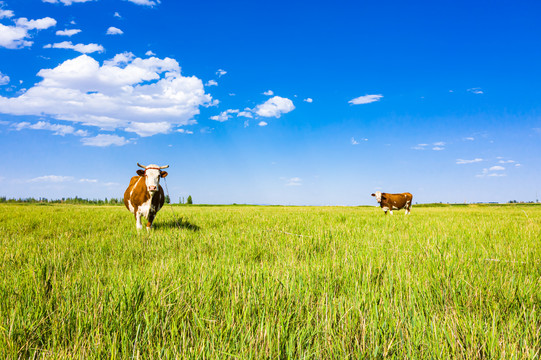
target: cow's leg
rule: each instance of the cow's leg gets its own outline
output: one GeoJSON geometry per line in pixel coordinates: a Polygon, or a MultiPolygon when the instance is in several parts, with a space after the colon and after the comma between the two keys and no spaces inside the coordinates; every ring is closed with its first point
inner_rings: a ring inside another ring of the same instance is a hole
{"type": "Polygon", "coordinates": [[[393,215],[393,211],[391,210],[390,209],[390,214],[393,215]]]}
{"type": "Polygon", "coordinates": [[[146,225],[147,232],[148,231],[150,231],[150,229],[154,220],[156,214],[150,213],[149,213],[148,217],[148,221],[146,225]]]}
{"type": "Polygon", "coordinates": [[[135,215],[136,219],[136,226],[137,230],[141,230],[142,228],[141,217],[141,213],[137,212],[135,215]]]}

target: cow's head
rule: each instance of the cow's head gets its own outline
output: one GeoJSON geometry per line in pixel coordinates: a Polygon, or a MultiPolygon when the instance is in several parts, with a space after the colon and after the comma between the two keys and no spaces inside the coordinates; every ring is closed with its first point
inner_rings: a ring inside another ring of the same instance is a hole
{"type": "Polygon", "coordinates": [[[377,202],[380,203],[381,203],[382,199],[382,193],[380,191],[376,191],[376,192],[371,194],[371,196],[377,197],[376,198],[377,202]]]}
{"type": "Polygon", "coordinates": [[[137,165],[146,170],[137,170],[137,174],[145,177],[145,181],[147,189],[151,196],[158,190],[159,180],[161,178],[165,178],[168,173],[161,170],[169,167],[169,165],[164,166],[160,166],[152,164],[147,166],[144,166],[137,163],[137,165]]]}

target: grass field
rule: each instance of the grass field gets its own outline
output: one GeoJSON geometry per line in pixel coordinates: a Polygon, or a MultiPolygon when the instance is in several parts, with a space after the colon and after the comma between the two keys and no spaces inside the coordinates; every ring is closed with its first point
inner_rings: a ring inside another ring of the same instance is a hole
{"type": "Polygon", "coordinates": [[[337,359],[358,358],[540,358],[541,350],[541,206],[502,206],[414,207],[407,218],[402,211],[387,216],[377,207],[174,206],[160,210],[151,233],[136,233],[134,217],[122,206],[28,205],[0,204],[0,275],[0,358],[248,358],[337,359]]]}

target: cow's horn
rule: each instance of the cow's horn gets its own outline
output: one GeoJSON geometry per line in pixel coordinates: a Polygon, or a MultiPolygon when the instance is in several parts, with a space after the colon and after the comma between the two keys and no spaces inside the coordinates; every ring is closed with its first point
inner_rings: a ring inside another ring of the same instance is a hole
{"type": "Polygon", "coordinates": [[[144,169],[146,169],[146,166],[140,165],[142,164],[137,163],[138,166],[144,169]]]}
{"type": "Polygon", "coordinates": [[[160,166],[159,169],[164,169],[169,167],[169,165],[165,165],[167,166],[160,166]]]}

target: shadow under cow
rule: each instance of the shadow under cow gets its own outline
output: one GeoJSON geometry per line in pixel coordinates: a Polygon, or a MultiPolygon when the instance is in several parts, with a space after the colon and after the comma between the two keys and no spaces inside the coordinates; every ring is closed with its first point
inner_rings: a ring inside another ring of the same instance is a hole
{"type": "Polygon", "coordinates": [[[158,229],[164,228],[164,229],[168,228],[173,229],[171,228],[176,228],[185,229],[193,231],[199,231],[200,227],[182,218],[178,218],[176,219],[168,219],[164,221],[157,221],[153,223],[153,228],[157,230],[158,229]]]}

